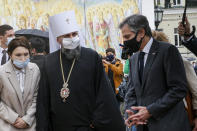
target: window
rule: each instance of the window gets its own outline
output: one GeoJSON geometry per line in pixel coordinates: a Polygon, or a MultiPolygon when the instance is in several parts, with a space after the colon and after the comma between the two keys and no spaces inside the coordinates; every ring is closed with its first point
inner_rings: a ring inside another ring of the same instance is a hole
{"type": "Polygon", "coordinates": [[[173,0],[174,7],[175,6],[180,5],[181,4],[181,0],[173,0]]]}
{"type": "Polygon", "coordinates": [[[160,5],[160,3],[161,5],[160,0],[156,0],[156,5],[160,5]]]}
{"type": "Polygon", "coordinates": [[[165,8],[171,8],[171,4],[170,0],[165,0],[165,8]]]}
{"type": "Polygon", "coordinates": [[[197,7],[197,0],[188,0],[188,7],[197,7]]]}
{"type": "Polygon", "coordinates": [[[182,45],[181,42],[181,38],[178,33],[178,28],[174,28],[174,40],[175,46],[180,47],[182,45]]]}

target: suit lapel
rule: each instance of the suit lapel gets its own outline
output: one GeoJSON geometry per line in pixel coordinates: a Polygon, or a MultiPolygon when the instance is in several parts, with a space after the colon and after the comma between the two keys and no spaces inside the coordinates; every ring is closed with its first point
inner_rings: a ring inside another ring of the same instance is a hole
{"type": "Polygon", "coordinates": [[[6,71],[8,74],[8,78],[10,82],[12,85],[12,86],[16,92],[16,93],[21,104],[21,107],[23,107],[23,102],[22,93],[20,87],[19,82],[17,78],[16,74],[14,70],[14,68],[10,60],[9,60],[7,64],[8,64],[7,69],[6,67],[6,71]]]}
{"type": "Polygon", "coordinates": [[[31,89],[32,80],[33,76],[32,78],[33,73],[32,72],[32,68],[28,66],[27,66],[25,74],[25,78],[24,89],[24,96],[23,97],[25,101],[25,99],[29,93],[29,92],[31,89]]]}
{"type": "Polygon", "coordinates": [[[148,55],[144,70],[143,75],[142,83],[142,87],[144,90],[144,86],[147,79],[147,77],[151,68],[155,58],[157,54],[158,44],[154,39],[148,55]]]}

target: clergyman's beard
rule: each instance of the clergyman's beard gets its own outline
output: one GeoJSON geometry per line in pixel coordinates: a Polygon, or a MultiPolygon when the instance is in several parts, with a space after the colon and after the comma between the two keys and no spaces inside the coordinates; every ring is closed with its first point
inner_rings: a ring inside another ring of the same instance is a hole
{"type": "Polygon", "coordinates": [[[81,50],[81,46],[80,45],[74,49],[69,49],[61,48],[62,53],[65,55],[66,59],[71,60],[75,59],[74,58],[78,59],[80,56],[81,50]]]}

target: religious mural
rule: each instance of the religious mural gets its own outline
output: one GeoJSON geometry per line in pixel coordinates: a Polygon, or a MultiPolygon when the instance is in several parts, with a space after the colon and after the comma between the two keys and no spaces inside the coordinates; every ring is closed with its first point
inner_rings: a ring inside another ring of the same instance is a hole
{"type": "Polygon", "coordinates": [[[119,23],[126,17],[135,13],[141,13],[141,0],[0,0],[0,24],[5,24],[5,23],[9,24],[14,27],[15,30],[26,29],[40,29],[44,31],[48,31],[48,20],[49,16],[68,10],[74,10],[76,14],[78,24],[80,25],[82,34],[86,42],[86,46],[92,48],[96,50],[100,53],[103,54],[106,48],[111,47],[115,48],[117,53],[121,51],[120,50],[119,43],[122,43],[121,36],[120,32],[118,28],[119,23]]]}

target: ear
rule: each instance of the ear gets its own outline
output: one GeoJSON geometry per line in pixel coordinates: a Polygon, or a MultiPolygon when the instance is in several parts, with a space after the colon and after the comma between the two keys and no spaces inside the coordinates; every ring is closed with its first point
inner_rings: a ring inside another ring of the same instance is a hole
{"type": "Polygon", "coordinates": [[[138,31],[137,41],[140,41],[145,35],[145,30],[143,28],[138,31]]]}
{"type": "Polygon", "coordinates": [[[0,36],[0,40],[4,39],[3,38],[3,36],[0,36]]]}
{"type": "Polygon", "coordinates": [[[145,31],[142,27],[142,29],[140,29],[138,35],[139,33],[140,38],[143,38],[145,35],[145,31]]]}
{"type": "Polygon", "coordinates": [[[58,38],[57,36],[57,41],[61,46],[62,42],[62,37],[60,36],[58,38]]]}

